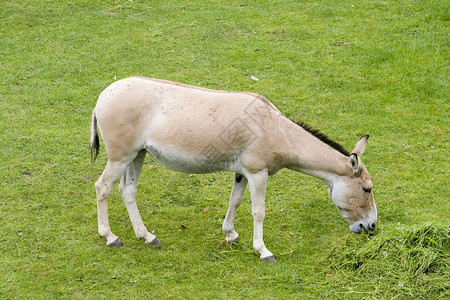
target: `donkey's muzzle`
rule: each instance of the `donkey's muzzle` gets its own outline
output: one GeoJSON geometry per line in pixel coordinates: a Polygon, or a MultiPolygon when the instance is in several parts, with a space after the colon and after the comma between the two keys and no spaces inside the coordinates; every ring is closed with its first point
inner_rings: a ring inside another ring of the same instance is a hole
{"type": "Polygon", "coordinates": [[[350,226],[350,230],[354,233],[359,234],[361,233],[363,229],[368,232],[374,230],[376,226],[376,222],[363,222],[359,221],[354,223],[350,226]]]}

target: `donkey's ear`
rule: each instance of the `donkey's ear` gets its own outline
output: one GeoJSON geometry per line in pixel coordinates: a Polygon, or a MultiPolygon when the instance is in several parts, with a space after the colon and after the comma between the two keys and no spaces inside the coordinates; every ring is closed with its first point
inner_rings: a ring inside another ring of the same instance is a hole
{"type": "Polygon", "coordinates": [[[360,156],[364,153],[367,141],[369,137],[369,135],[367,134],[360,138],[360,139],[353,150],[349,160],[350,160],[350,164],[355,174],[360,172],[362,163],[361,164],[360,156]]]}
{"type": "Polygon", "coordinates": [[[358,174],[361,169],[361,161],[357,154],[354,153],[350,155],[350,160],[349,158],[350,165],[352,169],[354,174],[358,174]]]}
{"type": "Polygon", "coordinates": [[[352,152],[352,154],[357,154],[355,155],[360,156],[364,153],[367,141],[369,137],[369,135],[367,134],[360,138],[360,139],[356,145],[352,152]]]}

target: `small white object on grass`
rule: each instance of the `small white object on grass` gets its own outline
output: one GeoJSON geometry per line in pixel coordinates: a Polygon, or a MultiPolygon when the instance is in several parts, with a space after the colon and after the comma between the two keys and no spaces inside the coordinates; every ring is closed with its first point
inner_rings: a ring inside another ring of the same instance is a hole
{"type": "Polygon", "coordinates": [[[252,74],[251,79],[255,81],[259,81],[259,78],[255,77],[254,77],[252,74]]]}

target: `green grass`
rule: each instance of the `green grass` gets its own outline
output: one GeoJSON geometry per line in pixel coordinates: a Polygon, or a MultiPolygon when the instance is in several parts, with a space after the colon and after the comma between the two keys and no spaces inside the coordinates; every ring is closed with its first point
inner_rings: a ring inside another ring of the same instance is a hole
{"type": "Polygon", "coordinates": [[[1,134],[0,169],[0,299],[51,298],[189,298],[250,299],[355,298],[443,299],[448,297],[448,227],[450,223],[449,162],[449,11],[446,1],[135,1],[2,1],[0,35],[0,130],[1,134]],[[96,164],[91,165],[88,144],[90,115],[99,93],[114,80],[135,75],[156,77],[214,89],[255,92],[265,96],[290,118],[307,121],[350,149],[362,134],[371,134],[363,159],[372,177],[379,218],[374,235],[353,235],[328,198],[324,183],[285,169],[269,180],[264,242],[279,260],[276,265],[263,264],[252,250],[252,220],[248,193],[237,215],[236,228],[243,240],[237,245],[224,244],[221,224],[226,212],[233,174],[186,175],[169,171],[147,157],[138,192],[138,205],[147,227],[155,232],[163,244],[161,248],[148,248],[135,239],[127,213],[118,192],[113,193],[110,203],[110,220],[113,231],[124,241],[124,247],[109,250],[98,236],[94,184],[106,162],[104,147],[96,164]],[[416,259],[428,258],[432,267],[415,268],[416,259]],[[410,235],[437,242],[412,244],[410,235]],[[412,266],[405,265],[404,257],[412,257],[412,266]],[[251,74],[261,80],[253,82],[251,74]]]}
{"type": "Polygon", "coordinates": [[[347,239],[335,247],[327,257],[324,263],[330,267],[323,272],[327,274],[328,287],[332,289],[323,289],[329,293],[344,296],[363,294],[370,295],[373,291],[364,291],[365,287],[369,286],[374,288],[378,294],[385,298],[393,298],[404,296],[414,298],[418,295],[450,295],[450,239],[450,227],[431,223],[425,223],[418,226],[407,227],[403,226],[393,226],[376,235],[368,235],[366,239],[353,240],[347,239]],[[334,288],[335,285],[350,285],[357,286],[344,291],[334,288]]]}

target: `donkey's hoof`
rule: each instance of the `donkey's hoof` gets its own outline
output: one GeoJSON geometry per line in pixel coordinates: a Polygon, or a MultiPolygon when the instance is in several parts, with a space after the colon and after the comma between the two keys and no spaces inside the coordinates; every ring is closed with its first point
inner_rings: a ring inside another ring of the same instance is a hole
{"type": "Polygon", "coordinates": [[[262,261],[266,263],[275,263],[277,262],[274,256],[268,256],[270,257],[261,258],[261,262],[262,261]]]}
{"type": "Polygon", "coordinates": [[[122,241],[118,238],[117,239],[109,244],[106,245],[111,248],[119,247],[123,246],[123,245],[122,241]]]}
{"type": "Polygon", "coordinates": [[[227,242],[230,243],[232,244],[233,243],[238,243],[241,239],[239,236],[233,240],[227,242]]]}
{"type": "Polygon", "coordinates": [[[162,244],[160,240],[157,238],[154,239],[154,240],[148,243],[146,243],[146,245],[153,246],[160,246],[162,244]]]}

